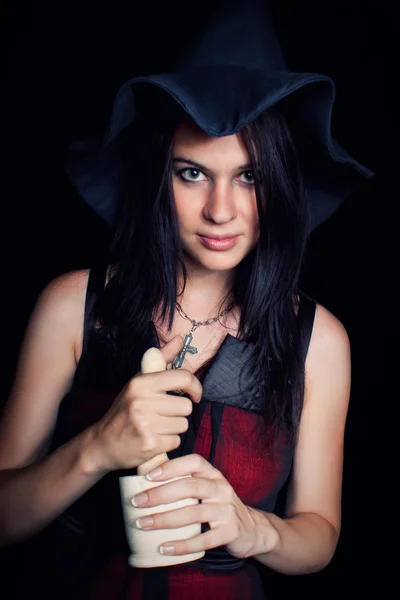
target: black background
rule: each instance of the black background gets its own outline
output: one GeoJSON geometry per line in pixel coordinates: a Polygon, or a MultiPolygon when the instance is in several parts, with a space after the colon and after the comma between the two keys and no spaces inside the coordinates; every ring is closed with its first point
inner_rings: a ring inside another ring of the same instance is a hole
{"type": "MultiPolygon", "coordinates": [[[[389,454],[386,430],[394,412],[395,389],[396,340],[400,333],[397,303],[397,250],[396,246],[398,130],[395,125],[394,108],[400,99],[390,75],[397,71],[398,35],[393,1],[322,0],[271,2],[288,66],[291,70],[317,72],[332,76],[338,89],[333,116],[333,135],[356,158],[375,172],[376,177],[345,202],[338,212],[312,234],[304,272],[305,289],[343,321],[352,343],[353,385],[346,435],[343,499],[343,529],[336,556],[327,569],[316,575],[291,578],[290,588],[328,596],[354,589],[360,593],[387,585],[386,573],[378,566],[392,501],[386,472],[389,454]]],[[[3,18],[6,64],[3,70],[2,155],[2,260],[3,338],[2,401],[6,399],[12,381],[19,345],[36,297],[45,284],[57,274],[88,265],[111,237],[107,226],[86,206],[69,184],[60,166],[67,143],[105,124],[116,92],[123,80],[139,73],[162,72],[214,9],[177,1],[158,5],[150,0],[143,3],[106,1],[102,4],[72,1],[4,3],[3,18]]],[[[2,564],[7,566],[10,582],[18,565],[18,546],[2,552],[2,564]]]]}

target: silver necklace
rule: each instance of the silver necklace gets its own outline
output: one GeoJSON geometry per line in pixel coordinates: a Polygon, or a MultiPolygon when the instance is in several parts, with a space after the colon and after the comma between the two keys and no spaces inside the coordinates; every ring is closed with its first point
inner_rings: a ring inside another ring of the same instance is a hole
{"type": "Polygon", "coordinates": [[[235,303],[233,302],[225,309],[215,317],[213,317],[205,321],[197,321],[191,318],[185,313],[180,304],[176,301],[176,308],[181,317],[190,321],[192,324],[190,331],[184,336],[184,345],[180,353],[177,355],[172,364],[173,368],[177,369],[181,368],[185,359],[187,353],[194,355],[198,353],[197,347],[191,345],[193,338],[193,334],[198,327],[210,325],[214,323],[231,311],[235,303]]]}

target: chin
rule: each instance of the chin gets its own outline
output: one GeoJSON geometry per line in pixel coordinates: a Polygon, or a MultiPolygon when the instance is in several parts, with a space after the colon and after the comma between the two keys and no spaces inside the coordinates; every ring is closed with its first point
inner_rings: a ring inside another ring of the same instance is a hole
{"type": "Polygon", "coordinates": [[[191,262],[206,270],[216,272],[226,272],[231,271],[239,265],[246,256],[242,254],[236,256],[228,251],[227,253],[219,252],[213,252],[208,255],[198,254],[191,254],[190,257],[191,262]]]}

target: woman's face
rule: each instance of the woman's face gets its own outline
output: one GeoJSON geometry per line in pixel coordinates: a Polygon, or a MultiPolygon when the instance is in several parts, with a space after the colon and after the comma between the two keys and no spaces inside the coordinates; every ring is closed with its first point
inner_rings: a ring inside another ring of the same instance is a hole
{"type": "Polygon", "coordinates": [[[259,236],[259,226],[253,172],[248,153],[240,136],[213,137],[206,134],[192,122],[185,122],[178,127],[173,149],[172,181],[181,241],[186,258],[197,266],[212,271],[232,271],[255,246],[259,236]]]}

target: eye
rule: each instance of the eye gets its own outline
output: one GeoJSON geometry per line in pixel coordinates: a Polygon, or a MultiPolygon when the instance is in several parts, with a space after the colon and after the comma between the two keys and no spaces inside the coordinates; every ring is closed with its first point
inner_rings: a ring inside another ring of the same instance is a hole
{"type": "Polygon", "coordinates": [[[240,178],[243,183],[250,185],[254,185],[255,181],[254,180],[254,174],[252,170],[247,170],[240,174],[240,178]]]}
{"type": "Polygon", "coordinates": [[[179,171],[178,174],[183,180],[187,182],[191,182],[204,181],[206,178],[203,172],[198,169],[194,168],[187,168],[179,171]]]}

